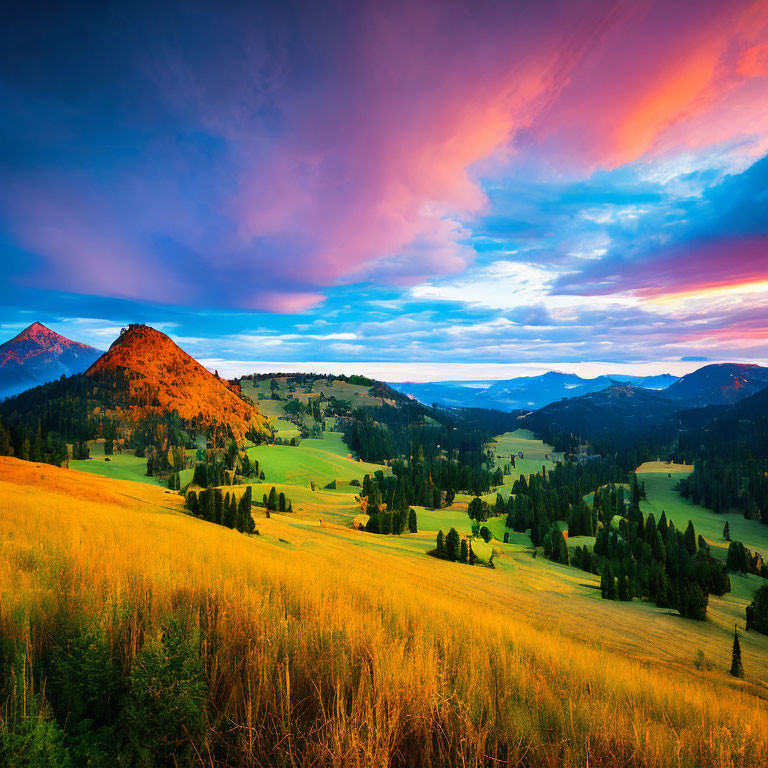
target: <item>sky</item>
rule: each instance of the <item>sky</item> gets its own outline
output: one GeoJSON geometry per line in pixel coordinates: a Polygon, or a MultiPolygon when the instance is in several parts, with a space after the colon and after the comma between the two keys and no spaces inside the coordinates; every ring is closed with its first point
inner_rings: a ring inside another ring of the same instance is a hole
{"type": "Polygon", "coordinates": [[[768,361],[768,0],[562,0],[447,0],[95,3],[11,2],[3,5],[0,43],[0,342],[36,319],[72,338],[104,349],[128,322],[149,322],[223,375],[276,369],[367,373],[391,380],[484,379],[559,369],[594,375],[603,372],[685,372],[711,361],[768,361]]]}

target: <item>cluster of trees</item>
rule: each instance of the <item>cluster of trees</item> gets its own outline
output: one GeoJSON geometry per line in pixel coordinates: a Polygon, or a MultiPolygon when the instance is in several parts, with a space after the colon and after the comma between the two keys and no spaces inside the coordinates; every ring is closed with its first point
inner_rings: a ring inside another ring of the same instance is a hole
{"type": "Polygon", "coordinates": [[[730,458],[718,455],[710,455],[697,458],[692,474],[680,481],[678,488],[683,496],[718,513],[734,509],[742,510],[746,518],[768,523],[768,462],[754,459],[730,458]]]}
{"type": "MultiPolygon", "coordinates": [[[[507,515],[506,526],[520,533],[529,530],[534,546],[541,546],[557,521],[567,521],[569,535],[595,536],[600,521],[607,525],[615,515],[625,516],[629,504],[637,512],[645,492],[632,472],[630,476],[630,490],[627,498],[621,484],[627,475],[626,470],[613,461],[599,460],[587,464],[563,463],[548,471],[543,466],[541,474],[520,477],[513,485],[511,495],[504,506],[507,515]],[[583,498],[591,492],[594,493],[592,507],[583,498]]],[[[501,515],[503,501],[498,494],[493,513],[501,515]]]]}
{"type": "Polygon", "coordinates": [[[768,579],[768,565],[766,565],[760,553],[756,552],[754,553],[738,541],[732,541],[729,546],[726,563],[726,567],[731,571],[757,575],[768,579]]]}
{"type": "Polygon", "coordinates": [[[474,564],[477,559],[471,548],[471,540],[461,537],[455,528],[451,528],[446,536],[441,529],[438,533],[436,540],[436,549],[429,553],[436,557],[454,562],[460,562],[470,564],[474,564]]]}
{"type": "Polygon", "coordinates": [[[401,491],[405,496],[405,503],[436,508],[451,503],[456,492],[468,492],[477,495],[488,492],[493,486],[503,484],[503,471],[493,466],[493,456],[486,446],[489,436],[434,411],[445,423],[427,420],[428,410],[419,404],[407,400],[396,405],[354,410],[341,421],[344,437],[351,450],[364,460],[377,463],[389,463],[392,469],[392,478],[379,482],[385,501],[401,491]]]}
{"type": "Polygon", "coordinates": [[[393,478],[385,477],[381,471],[377,471],[374,478],[366,474],[363,481],[359,498],[363,512],[370,517],[366,525],[366,531],[381,534],[393,534],[398,535],[407,532],[413,533],[417,532],[417,518],[415,510],[408,505],[402,484],[394,477],[394,484],[390,482],[393,478]],[[380,485],[382,485],[390,492],[385,508],[380,485]]]}
{"type": "Polygon", "coordinates": [[[277,492],[276,488],[273,486],[270,490],[269,494],[263,494],[263,505],[268,512],[293,512],[292,503],[289,499],[287,499],[284,492],[277,492]]]}
{"type": "Polygon", "coordinates": [[[146,472],[147,476],[151,476],[170,473],[172,476],[182,471],[187,465],[186,448],[182,445],[171,445],[167,451],[161,451],[155,446],[146,446],[145,453],[147,460],[147,468],[146,472]]]}
{"type": "Polygon", "coordinates": [[[0,455],[10,455],[23,459],[60,465],[68,459],[68,443],[73,445],[73,458],[88,458],[86,441],[103,438],[105,454],[110,456],[118,444],[133,448],[137,456],[144,457],[153,453],[158,464],[151,467],[153,474],[171,471],[163,462],[169,448],[173,446],[192,447],[197,430],[194,424],[181,419],[177,412],[144,414],[139,421],[121,422],[118,407],[128,404],[129,380],[123,371],[104,372],[97,377],[86,377],[80,374],[33,388],[0,403],[0,455]]]}
{"type": "Polygon", "coordinates": [[[221,488],[204,489],[199,492],[188,491],[185,498],[185,506],[193,515],[209,522],[214,523],[246,533],[255,533],[255,524],[251,513],[252,497],[252,489],[249,484],[245,489],[239,500],[234,493],[223,493],[221,488]]]}
{"type": "MultiPolygon", "coordinates": [[[[50,432],[44,435],[40,425],[35,430],[23,423],[4,425],[0,418],[0,455],[11,456],[27,461],[52,464],[58,466],[68,459],[68,447],[59,434],[50,432]]],[[[82,441],[78,441],[75,445],[79,447],[86,444],[82,441]]],[[[83,454],[83,450],[79,448],[79,457],[83,454]]],[[[87,445],[84,452],[88,453],[87,445]]]]}
{"type": "Polygon", "coordinates": [[[682,615],[701,620],[705,618],[709,594],[723,595],[730,590],[730,581],[725,566],[712,555],[703,537],[697,537],[691,520],[684,532],[678,531],[664,513],[657,524],[652,513],[645,520],[639,509],[630,509],[629,516],[621,519],[618,529],[608,524],[599,529],[593,550],[576,546],[571,554],[571,564],[601,576],[601,593],[605,599],[630,600],[634,597],[644,597],[653,600],[659,606],[676,608],[682,615]]]}
{"type": "Polygon", "coordinates": [[[746,626],[747,630],[754,629],[763,634],[768,635],[768,585],[764,584],[756,590],[752,603],[746,609],[746,626]]]}
{"type": "Polygon", "coordinates": [[[231,485],[245,481],[249,478],[265,479],[265,475],[260,469],[259,462],[250,458],[236,443],[230,441],[225,449],[198,449],[196,453],[193,483],[204,488],[223,485],[231,485]]]}
{"type": "Polygon", "coordinates": [[[563,564],[568,565],[570,561],[567,543],[563,532],[557,524],[553,523],[548,532],[544,535],[543,544],[544,555],[552,561],[563,564]]]}
{"type": "Polygon", "coordinates": [[[768,523],[768,425],[768,390],[764,390],[719,413],[715,411],[717,418],[711,419],[703,426],[680,433],[676,453],[677,458],[694,464],[694,472],[679,485],[683,495],[716,512],[738,509],[748,518],[768,523]]]}
{"type": "Polygon", "coordinates": [[[414,533],[418,532],[416,511],[412,508],[405,510],[380,510],[376,512],[369,513],[369,519],[364,529],[368,532],[386,535],[390,534],[397,535],[405,533],[414,533]]]}

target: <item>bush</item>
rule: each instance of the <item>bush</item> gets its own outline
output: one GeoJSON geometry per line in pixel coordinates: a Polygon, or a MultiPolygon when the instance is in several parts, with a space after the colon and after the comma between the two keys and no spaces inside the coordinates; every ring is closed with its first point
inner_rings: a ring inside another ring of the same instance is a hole
{"type": "Polygon", "coordinates": [[[699,670],[705,671],[709,671],[713,668],[713,664],[705,655],[702,649],[698,649],[695,657],[693,663],[694,667],[699,670]]]}
{"type": "Polygon", "coordinates": [[[102,632],[95,626],[80,628],[66,636],[51,657],[47,691],[58,721],[67,725],[67,739],[72,756],[78,764],[107,765],[114,762],[116,738],[113,727],[118,717],[125,692],[125,683],[119,661],[114,658],[102,632]]]}
{"type": "Polygon", "coordinates": [[[29,662],[23,646],[0,636],[0,742],[0,765],[4,768],[71,768],[72,763],[63,732],[39,694],[35,693],[32,679],[29,670],[29,662]]]}
{"type": "Polygon", "coordinates": [[[754,629],[760,633],[768,635],[768,585],[761,585],[755,593],[752,603],[746,609],[746,626],[747,630],[754,629]]]}
{"type": "Polygon", "coordinates": [[[708,602],[708,595],[694,582],[685,582],[680,587],[677,609],[680,614],[686,617],[702,621],[706,618],[706,613],[708,602]]]}
{"type": "Polygon", "coordinates": [[[192,765],[195,758],[195,748],[202,753],[205,739],[207,689],[200,650],[200,635],[196,632],[186,632],[175,620],[171,620],[160,637],[149,642],[135,658],[129,678],[129,691],[122,714],[122,727],[127,736],[132,763],[142,767],[192,765]]]}

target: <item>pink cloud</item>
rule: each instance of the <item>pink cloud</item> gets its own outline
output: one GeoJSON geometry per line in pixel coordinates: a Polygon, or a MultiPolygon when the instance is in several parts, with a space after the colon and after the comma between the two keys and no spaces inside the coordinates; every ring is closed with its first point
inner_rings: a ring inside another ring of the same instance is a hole
{"type": "Polygon", "coordinates": [[[693,240],[662,248],[654,253],[630,262],[617,262],[612,273],[607,266],[600,266],[595,276],[580,277],[579,293],[587,295],[600,295],[620,293],[629,293],[646,298],[678,296],[682,298],[686,294],[706,293],[725,289],[748,290],[750,285],[768,280],[768,235],[738,236],[693,240]]]}
{"type": "Polygon", "coordinates": [[[24,188],[2,204],[20,243],[47,261],[50,287],[181,302],[204,302],[296,312],[322,301],[324,287],[367,278],[401,285],[463,270],[475,254],[466,244],[473,219],[486,211],[488,202],[477,175],[480,162],[515,155],[515,137],[526,132],[554,164],[588,170],[768,131],[765,47],[768,43],[768,2],[697,2],[583,0],[546,3],[468,2],[309,4],[299,13],[275,19],[257,12],[181,11],[171,19],[175,35],[161,33],[170,19],[145,18],[140,43],[122,52],[120,76],[129,70],[138,79],[115,83],[93,66],[84,102],[55,113],[58,119],[74,121],[65,137],[83,137],[72,154],[64,149],[60,166],[25,179],[24,188]],[[100,113],[93,134],[97,142],[111,129],[130,149],[94,166],[89,133],[76,121],[92,111],[100,113]],[[194,32],[205,26],[205,46],[190,44],[185,24],[194,32]]]}

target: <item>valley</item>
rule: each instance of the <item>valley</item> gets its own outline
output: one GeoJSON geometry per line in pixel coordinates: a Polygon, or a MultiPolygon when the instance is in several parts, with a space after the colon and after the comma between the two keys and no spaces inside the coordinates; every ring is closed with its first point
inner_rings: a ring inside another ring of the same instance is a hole
{"type": "Polygon", "coordinates": [[[114,392],[109,378],[62,380],[4,404],[11,447],[24,430],[24,406],[50,445],[62,414],[41,404],[85,401],[94,418],[77,419],[64,466],[0,456],[0,633],[13,652],[4,663],[29,691],[10,695],[9,706],[42,713],[30,737],[44,740],[70,759],[138,760],[136,733],[161,755],[163,739],[177,731],[175,753],[193,759],[198,746],[256,764],[309,763],[354,765],[501,764],[614,766],[618,760],[644,766],[757,766],[768,757],[768,742],[754,736],[768,728],[768,635],[745,629],[745,614],[766,576],[733,569],[729,537],[755,553],[768,553],[768,526],[734,510],[715,512],[680,494],[696,465],[648,456],[644,429],[615,426],[675,414],[666,398],[659,412],[647,408],[660,399],[623,385],[544,408],[529,417],[426,407],[373,380],[299,374],[262,375],[227,381],[198,369],[181,350],[141,327],[133,340],[119,339],[114,392]],[[141,688],[134,671],[177,635],[193,668],[197,695],[169,687],[160,711],[131,697],[141,688]],[[98,715],[89,676],[79,678],[91,658],[77,649],[63,668],[61,642],[94,649],[115,663],[115,712],[98,715]],[[670,523],[661,530],[668,548],[693,524],[693,553],[667,562],[666,588],[654,586],[653,565],[640,545],[651,519],[670,523]],[[129,707],[141,707],[155,725],[126,731],[123,720],[129,707]],[[738,626],[743,679],[729,674],[734,626],[738,626]],[[691,618],[688,591],[706,585],[704,614],[691,618]],[[724,575],[724,591],[698,574],[699,563],[724,575]],[[148,337],[165,351],[147,365],[142,343],[148,337]],[[64,669],[42,683],[32,672],[41,665],[64,669]],[[561,437],[567,428],[590,434],[590,440],[561,437]],[[486,431],[493,422],[517,427],[497,434],[486,431]],[[171,405],[174,397],[187,403],[183,416],[171,405]],[[620,590],[605,600],[606,578],[620,590]],[[156,393],[139,396],[150,380],[156,393]],[[614,457],[602,453],[614,439],[614,457]]]}

